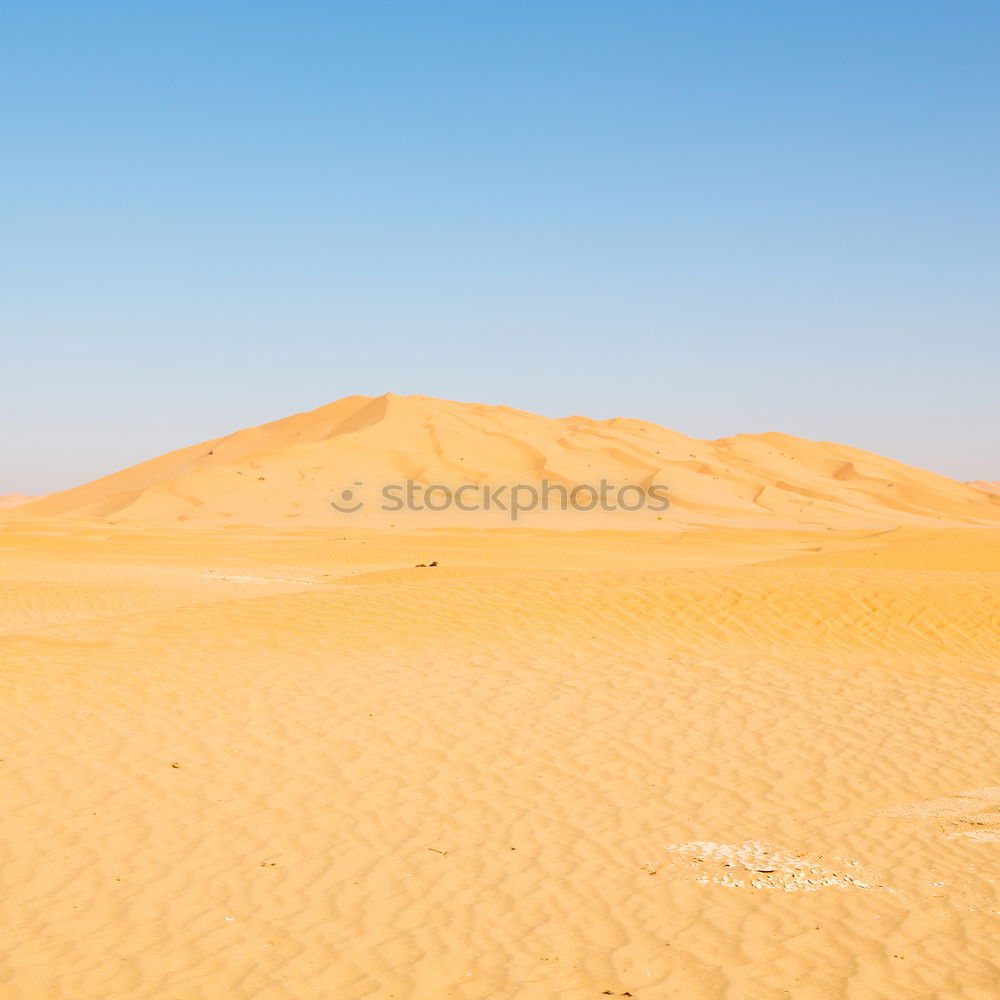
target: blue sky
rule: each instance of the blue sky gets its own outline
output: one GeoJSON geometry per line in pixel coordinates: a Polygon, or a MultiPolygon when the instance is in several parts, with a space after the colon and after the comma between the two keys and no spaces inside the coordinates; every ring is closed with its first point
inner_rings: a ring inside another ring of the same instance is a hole
{"type": "Polygon", "coordinates": [[[188,443],[359,393],[416,393],[517,406],[550,415],[640,416],[702,438],[771,429],[857,445],[958,478],[1000,478],[1000,193],[999,6],[994,2],[555,2],[133,2],[5,3],[0,8],[0,335],[3,343],[0,493],[57,490],[188,443]]]}

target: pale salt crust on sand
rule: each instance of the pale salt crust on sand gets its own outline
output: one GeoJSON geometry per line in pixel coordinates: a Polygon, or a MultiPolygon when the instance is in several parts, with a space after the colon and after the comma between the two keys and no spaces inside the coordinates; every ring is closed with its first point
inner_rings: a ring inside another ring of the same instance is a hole
{"type": "MultiPolygon", "coordinates": [[[[310,509],[274,440],[258,428],[259,454],[213,472],[138,473],[109,499],[55,497],[7,513],[0,525],[0,662],[3,690],[2,1000],[433,1000],[635,998],[996,1000],[1000,993],[1000,786],[997,697],[1000,618],[1000,508],[984,493],[870,456],[852,460],[860,482],[822,445],[742,439],[738,449],[775,475],[749,506],[712,471],[692,473],[675,522],[634,531],[459,526],[435,531],[383,524],[292,527],[286,514],[310,509]],[[251,527],[262,497],[214,487],[250,462],[266,468],[275,520],[251,527]],[[779,510],[768,520],[759,504],[769,492],[779,510]],[[792,495],[806,512],[791,524],[792,495]]],[[[565,428],[523,435],[525,417],[487,414],[509,461],[558,464],[566,451],[610,448],[619,473],[637,454],[600,436],[586,444],[565,428]]],[[[320,462],[320,444],[396,461],[425,431],[392,434],[377,421],[303,445],[320,462]]],[[[715,455],[717,442],[677,445],[715,455]]]]}

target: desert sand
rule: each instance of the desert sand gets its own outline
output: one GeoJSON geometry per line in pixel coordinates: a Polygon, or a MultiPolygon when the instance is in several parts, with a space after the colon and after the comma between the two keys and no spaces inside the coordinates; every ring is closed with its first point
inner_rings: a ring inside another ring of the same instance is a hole
{"type": "Polygon", "coordinates": [[[640,421],[551,420],[512,410],[411,397],[356,398],[176,452],[99,481],[5,511],[0,522],[0,662],[3,680],[3,953],[0,994],[5,1000],[441,1000],[601,1000],[604,996],[686,1000],[995,999],[1000,995],[1000,662],[1000,497],[851,448],[771,433],[704,442],[640,421]],[[499,512],[336,512],[328,504],[342,486],[412,477],[428,482],[591,482],[603,475],[616,481],[669,483],[672,505],[665,513],[529,512],[515,526],[499,512]]]}
{"type": "Polygon", "coordinates": [[[7,494],[5,495],[0,495],[0,509],[6,509],[21,506],[39,498],[35,496],[31,496],[22,494],[7,494]]]}
{"type": "Polygon", "coordinates": [[[966,484],[990,494],[1000,494],[1000,482],[978,481],[973,481],[973,482],[966,484]]]}
{"type": "MultiPolygon", "coordinates": [[[[510,524],[510,518],[501,511],[479,511],[467,517],[453,507],[443,519],[407,510],[388,517],[370,491],[377,484],[397,484],[409,478],[438,485],[538,483],[593,484],[603,477],[617,484],[659,481],[670,487],[670,524],[853,528],[958,522],[1000,524],[1000,503],[976,488],[851,447],[775,433],[703,441],[639,420],[551,419],[502,406],[487,406],[389,394],[379,397],[352,396],[323,407],[173,452],[85,485],[43,498],[18,509],[27,514],[98,517],[113,523],[245,524],[379,527],[510,524]],[[328,504],[336,491],[361,481],[356,493],[369,504],[358,513],[338,514],[328,504]]],[[[597,509],[590,518],[575,510],[567,520],[550,510],[523,514],[518,523],[548,527],[657,527],[659,512],[611,515],[597,509]]]]}

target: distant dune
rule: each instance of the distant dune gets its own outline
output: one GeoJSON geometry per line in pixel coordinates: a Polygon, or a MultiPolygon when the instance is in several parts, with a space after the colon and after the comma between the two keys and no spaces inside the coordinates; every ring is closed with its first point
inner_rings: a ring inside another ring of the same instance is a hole
{"type": "Polygon", "coordinates": [[[974,488],[993,495],[1000,495],[1000,482],[974,481],[966,484],[974,488]]]}
{"type": "Polygon", "coordinates": [[[523,513],[518,523],[581,527],[614,521],[616,526],[653,527],[664,520],[677,524],[765,523],[787,525],[858,527],[953,520],[976,523],[1000,521],[1000,500],[987,499],[982,490],[851,447],[775,433],[735,436],[712,441],[695,439],[657,425],[633,419],[548,418],[509,408],[389,394],[380,397],[352,396],[320,408],[175,451],[95,481],[24,505],[19,512],[30,515],[89,516],[118,521],[325,525],[340,523],[368,526],[414,524],[510,524],[509,516],[498,509],[469,513],[453,509],[435,514],[382,510],[381,487],[411,479],[426,484],[537,484],[544,480],[569,487],[606,480],[614,484],[666,485],[672,505],[666,516],[656,511],[614,514],[549,511],[523,513]],[[329,505],[346,487],[366,503],[359,513],[339,513],[329,505]]]}
{"type": "Polygon", "coordinates": [[[39,497],[20,494],[8,494],[6,495],[0,495],[0,509],[6,509],[21,506],[34,500],[39,499],[39,497]]]}

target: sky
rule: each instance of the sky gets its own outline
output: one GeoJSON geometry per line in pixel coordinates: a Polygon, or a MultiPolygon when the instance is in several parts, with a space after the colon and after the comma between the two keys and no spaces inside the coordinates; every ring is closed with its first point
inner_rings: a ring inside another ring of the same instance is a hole
{"type": "Polygon", "coordinates": [[[773,430],[854,445],[959,479],[1000,479],[1000,6],[993,0],[642,2],[635,0],[275,2],[58,2],[6,0],[0,8],[0,492],[42,493],[68,487],[158,454],[354,394],[417,394],[508,405],[552,416],[640,417],[704,439],[773,430]]]}

